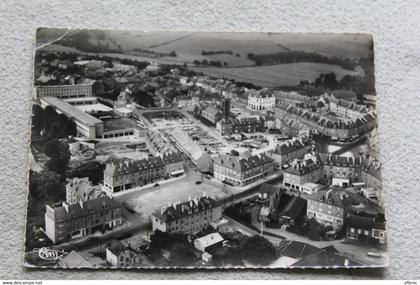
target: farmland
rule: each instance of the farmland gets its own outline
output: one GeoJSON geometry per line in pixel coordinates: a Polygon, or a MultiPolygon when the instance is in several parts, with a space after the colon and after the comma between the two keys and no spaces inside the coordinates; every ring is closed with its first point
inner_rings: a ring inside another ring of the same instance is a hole
{"type": "MultiPolygon", "coordinates": [[[[171,58],[160,58],[156,61],[163,63],[190,63],[194,60],[202,60],[226,62],[230,67],[253,66],[254,62],[247,58],[247,53],[264,54],[269,54],[278,52],[295,51],[314,52],[328,56],[355,59],[369,56],[372,52],[370,35],[360,34],[307,34],[257,33],[221,33],[199,32],[179,32],[173,33],[167,32],[101,31],[101,37],[92,32],[85,32],[90,36],[89,40],[91,44],[99,44],[103,46],[108,46],[113,49],[120,47],[123,53],[137,49],[143,49],[160,53],[169,53],[174,51],[179,56],[171,58]],[[201,55],[202,50],[231,50],[234,54],[215,54],[201,55]]],[[[57,30],[53,37],[49,37],[39,32],[40,43],[44,43],[52,40],[63,34],[65,30],[57,30]]],[[[146,60],[151,58],[138,58],[138,60],[146,60]]],[[[78,32],[73,30],[72,35],[78,32]]]]}
{"type": "Polygon", "coordinates": [[[236,68],[223,68],[201,67],[194,67],[193,70],[216,77],[225,77],[239,81],[248,82],[265,87],[288,86],[296,85],[303,80],[313,81],[320,74],[334,72],[339,80],[346,74],[354,75],[359,74],[357,71],[352,71],[344,69],[336,65],[317,63],[303,62],[301,63],[281,64],[277,65],[236,68]]]}

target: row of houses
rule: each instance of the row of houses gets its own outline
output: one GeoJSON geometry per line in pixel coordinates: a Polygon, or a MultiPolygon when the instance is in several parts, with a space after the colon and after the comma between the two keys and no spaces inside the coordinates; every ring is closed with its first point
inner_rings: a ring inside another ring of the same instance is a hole
{"type": "Polygon", "coordinates": [[[316,154],[312,153],[307,155],[301,159],[294,159],[290,167],[284,170],[283,186],[288,189],[292,189],[309,194],[315,193],[318,188],[311,186],[315,183],[319,183],[322,179],[324,183],[342,187],[355,186],[359,186],[363,195],[377,204],[382,205],[382,198],[381,196],[382,188],[381,165],[364,158],[358,157],[344,157],[328,154],[316,154]]]}
{"type": "Polygon", "coordinates": [[[331,227],[335,233],[345,227],[346,237],[350,239],[372,239],[376,240],[383,245],[386,241],[385,221],[383,213],[380,207],[370,205],[368,200],[349,195],[349,193],[341,189],[325,189],[311,195],[299,196],[293,194],[287,193],[285,189],[271,185],[263,184],[260,188],[256,201],[261,208],[259,215],[259,220],[266,222],[278,222],[282,224],[291,225],[303,222],[303,218],[316,220],[320,224],[331,227]]]}
{"type": "Polygon", "coordinates": [[[207,195],[203,194],[203,197],[190,197],[187,201],[170,204],[163,206],[152,214],[152,230],[154,231],[158,230],[162,232],[166,232],[170,233],[179,232],[190,234],[194,234],[203,230],[207,227],[213,225],[219,221],[222,217],[222,204],[207,195]]]}
{"type": "Polygon", "coordinates": [[[49,239],[55,244],[82,237],[93,234],[99,231],[103,232],[111,230],[116,227],[120,226],[123,222],[122,214],[122,206],[118,201],[114,200],[107,196],[103,196],[91,199],[86,201],[80,200],[77,203],[71,204],[64,202],[60,205],[46,205],[45,222],[45,232],[49,239]]]}
{"type": "Polygon", "coordinates": [[[279,104],[279,111],[284,112],[283,117],[289,120],[298,121],[312,131],[312,132],[338,139],[346,139],[359,136],[361,134],[373,129],[376,125],[376,116],[373,112],[363,113],[359,116],[350,120],[341,120],[337,121],[332,119],[326,115],[319,114],[300,107],[289,105],[279,104]]]}
{"type": "Polygon", "coordinates": [[[242,118],[233,118],[223,119],[216,124],[216,127],[222,136],[229,136],[237,134],[246,133],[262,132],[265,131],[265,121],[263,117],[244,117],[242,118]]]}
{"type": "Polygon", "coordinates": [[[152,154],[163,154],[168,152],[172,152],[176,151],[176,149],[160,132],[156,131],[147,131],[145,137],[145,142],[148,148],[152,154]]]}
{"type": "Polygon", "coordinates": [[[260,155],[256,155],[245,158],[237,156],[226,155],[222,155],[214,159],[213,166],[214,164],[214,176],[216,180],[229,185],[242,187],[252,183],[273,173],[274,169],[274,160],[264,154],[260,155]]]}
{"type": "Polygon", "coordinates": [[[111,195],[115,193],[151,183],[163,178],[172,176],[176,176],[184,173],[183,164],[183,158],[179,152],[167,152],[159,156],[150,157],[140,160],[132,160],[125,158],[111,158],[106,164],[104,175],[104,190],[111,195]]]}

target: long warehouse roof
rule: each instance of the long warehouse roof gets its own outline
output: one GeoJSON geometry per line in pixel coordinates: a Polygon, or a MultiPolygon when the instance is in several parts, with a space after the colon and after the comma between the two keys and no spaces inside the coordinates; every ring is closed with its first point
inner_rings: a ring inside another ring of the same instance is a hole
{"type": "Polygon", "coordinates": [[[98,124],[102,123],[102,121],[80,110],[74,106],[71,105],[55,97],[44,97],[40,99],[43,101],[48,105],[50,105],[56,108],[61,112],[67,116],[70,117],[74,118],[84,124],[88,126],[94,126],[98,124]]]}

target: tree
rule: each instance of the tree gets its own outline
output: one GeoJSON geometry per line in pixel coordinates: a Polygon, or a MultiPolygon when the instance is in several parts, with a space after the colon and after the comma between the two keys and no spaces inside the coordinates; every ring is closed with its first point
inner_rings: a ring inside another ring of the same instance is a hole
{"type": "Polygon", "coordinates": [[[193,249],[191,245],[186,243],[174,243],[172,247],[169,258],[175,266],[187,266],[192,265],[196,258],[193,249]]]}
{"type": "Polygon", "coordinates": [[[29,178],[29,189],[30,195],[35,198],[40,199],[45,199],[50,200],[55,197],[62,197],[62,191],[61,178],[56,172],[48,170],[43,170],[39,173],[31,171],[29,178]]]}
{"type": "Polygon", "coordinates": [[[100,183],[103,179],[103,173],[105,169],[105,164],[101,162],[97,161],[90,161],[73,170],[69,175],[70,178],[77,177],[79,178],[88,177],[91,182],[95,185],[100,183]]]}
{"type": "Polygon", "coordinates": [[[77,134],[77,130],[76,123],[70,119],[65,122],[65,124],[64,129],[67,136],[76,136],[77,134]]]}
{"type": "Polygon", "coordinates": [[[32,124],[35,130],[40,131],[43,129],[44,125],[44,110],[40,105],[36,104],[34,104],[32,108],[32,124]]]}
{"type": "Polygon", "coordinates": [[[55,109],[53,107],[49,106],[47,106],[44,110],[44,121],[43,125],[47,130],[51,125],[52,123],[56,121],[57,117],[57,113],[55,109]]]}
{"type": "Polygon", "coordinates": [[[264,265],[268,265],[274,261],[276,257],[276,250],[274,246],[265,238],[258,235],[256,235],[247,239],[241,246],[242,258],[245,260],[250,262],[254,264],[264,265]]]}
{"type": "Polygon", "coordinates": [[[69,147],[67,143],[61,143],[57,139],[46,142],[45,146],[44,151],[50,158],[46,165],[48,169],[57,173],[61,175],[62,179],[64,179],[67,168],[70,158],[70,154],[69,147]]]}
{"type": "Polygon", "coordinates": [[[50,140],[46,142],[45,141],[44,149],[44,153],[51,158],[54,157],[58,157],[59,155],[59,144],[58,140],[50,140]]]}

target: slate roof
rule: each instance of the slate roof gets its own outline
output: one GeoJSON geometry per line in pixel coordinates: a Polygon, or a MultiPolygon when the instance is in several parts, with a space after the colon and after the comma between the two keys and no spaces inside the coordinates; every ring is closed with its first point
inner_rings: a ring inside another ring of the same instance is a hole
{"type": "Polygon", "coordinates": [[[168,207],[162,211],[162,209],[159,209],[154,212],[153,215],[154,216],[165,222],[169,222],[175,220],[177,220],[190,215],[210,209],[214,208],[220,205],[220,203],[213,199],[209,197],[202,197],[200,198],[195,198],[185,202],[178,204],[174,204],[168,207]]]}
{"type": "Polygon", "coordinates": [[[125,158],[116,158],[114,157],[109,159],[107,163],[106,171],[108,175],[117,176],[124,174],[134,173],[142,170],[146,170],[159,167],[163,167],[165,164],[161,157],[154,156],[143,159],[139,160],[133,160],[125,158]]]}
{"type": "Polygon", "coordinates": [[[114,209],[123,207],[118,201],[112,199],[107,196],[103,196],[96,199],[94,199],[83,202],[83,208],[79,203],[68,205],[68,212],[64,205],[57,207],[53,208],[55,220],[71,220],[78,217],[87,216],[93,213],[97,213],[102,211],[105,209],[114,209]]]}
{"type": "MultiPolygon", "coordinates": [[[[351,121],[336,121],[338,122],[333,121],[329,118],[323,115],[313,112],[307,110],[290,104],[287,107],[283,105],[282,107],[290,114],[294,114],[307,120],[309,120],[323,127],[329,128],[344,129],[351,129],[362,125],[366,122],[368,122],[376,119],[376,115],[371,112],[362,114],[362,119],[358,119],[351,121]]],[[[349,108],[355,110],[362,112],[365,112],[364,106],[360,106],[354,107],[354,103],[348,102],[344,104],[350,103],[349,108]]]]}
{"type": "Polygon", "coordinates": [[[273,162],[273,159],[272,159],[264,154],[259,154],[261,155],[255,155],[248,158],[243,158],[235,156],[226,155],[222,155],[216,158],[215,157],[214,164],[216,165],[220,165],[230,169],[236,170],[241,172],[273,162]]]}
{"type": "Polygon", "coordinates": [[[341,196],[341,194],[345,196],[345,194],[341,189],[340,191],[329,189],[331,190],[321,190],[316,193],[312,195],[308,195],[307,198],[309,200],[320,202],[338,207],[344,208],[344,199],[342,200],[340,194],[341,196]]]}
{"type": "Polygon", "coordinates": [[[378,215],[374,215],[349,213],[346,219],[346,222],[347,226],[351,227],[364,229],[369,230],[374,229],[385,230],[385,221],[384,216],[380,214],[378,215]]]}
{"type": "Polygon", "coordinates": [[[287,256],[292,258],[299,259],[304,258],[313,254],[317,253],[320,249],[316,247],[309,244],[297,241],[286,240],[282,242],[281,242],[278,248],[278,254],[281,256],[287,256]]]}
{"type": "Polygon", "coordinates": [[[107,244],[107,249],[113,253],[114,255],[118,256],[126,250],[129,250],[134,252],[137,253],[134,249],[129,246],[125,246],[124,244],[117,240],[113,240],[107,244]]]}
{"type": "Polygon", "coordinates": [[[356,267],[364,265],[340,253],[336,250],[334,246],[329,246],[319,250],[319,251],[311,255],[309,255],[295,263],[290,267],[345,267],[346,261],[348,262],[347,267],[356,267]]]}
{"type": "Polygon", "coordinates": [[[166,164],[173,163],[181,162],[184,160],[179,152],[166,152],[166,153],[162,155],[163,162],[166,164]]]}
{"type": "Polygon", "coordinates": [[[204,113],[214,116],[215,116],[219,113],[221,113],[221,112],[217,107],[210,105],[209,105],[203,109],[202,110],[201,112],[204,113]]]}
{"type": "Polygon", "coordinates": [[[289,168],[285,169],[284,170],[285,173],[288,173],[296,175],[305,175],[305,174],[313,171],[319,168],[321,164],[317,161],[319,160],[315,161],[311,158],[309,158],[303,161],[301,160],[296,160],[292,162],[292,164],[289,168]]]}
{"type": "Polygon", "coordinates": [[[352,167],[361,166],[363,161],[364,160],[360,157],[346,157],[335,155],[323,154],[319,154],[320,158],[323,163],[323,164],[337,166],[345,166],[352,167]]]}
{"type": "Polygon", "coordinates": [[[281,155],[285,155],[299,150],[304,148],[310,145],[310,140],[301,140],[303,141],[297,140],[293,140],[295,141],[287,141],[280,144],[276,146],[274,152],[281,155]]]}
{"type": "Polygon", "coordinates": [[[70,253],[63,257],[63,259],[58,262],[54,267],[57,268],[88,268],[93,266],[74,250],[73,249],[70,253]]]}

